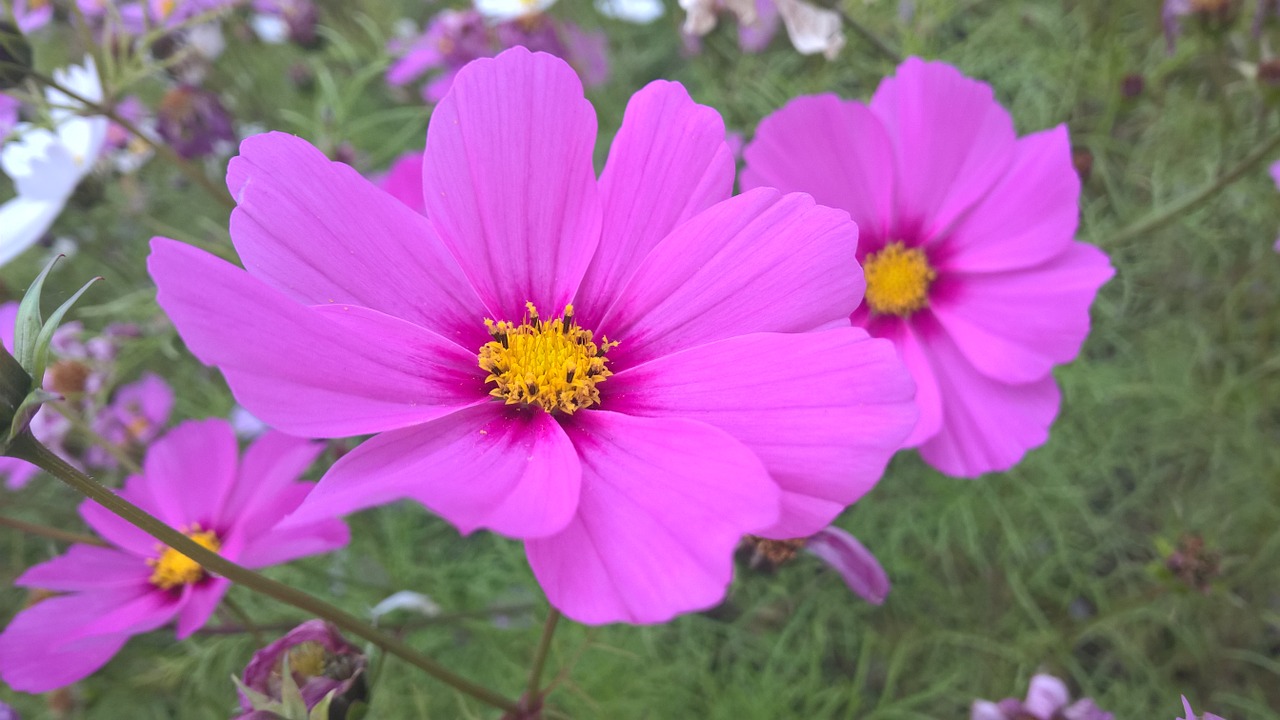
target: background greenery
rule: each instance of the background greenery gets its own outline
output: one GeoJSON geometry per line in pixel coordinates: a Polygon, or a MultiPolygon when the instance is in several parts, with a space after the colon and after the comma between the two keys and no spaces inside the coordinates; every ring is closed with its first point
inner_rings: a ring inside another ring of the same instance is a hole
{"type": "MultiPolygon", "coordinates": [[[[1094,304],[1094,330],[1078,362],[1057,371],[1065,399],[1050,441],[1011,472],[972,482],[945,478],[907,452],[895,460],[878,489],[839,520],[880,557],[895,586],[882,608],[860,602],[824,566],[804,557],[772,574],[743,568],[724,607],[655,628],[561,626],[549,670],[562,675],[549,716],[584,718],[963,718],[972,699],[1021,696],[1035,671],[1053,672],[1121,718],[1174,718],[1180,695],[1231,720],[1276,720],[1280,701],[1280,406],[1278,402],[1280,259],[1271,247],[1280,223],[1275,190],[1261,164],[1203,206],[1160,229],[1124,238],[1119,230],[1201,187],[1280,129],[1280,122],[1246,67],[1280,39],[1280,28],[1270,28],[1260,44],[1247,34],[1251,1],[1228,34],[1212,34],[1191,23],[1175,55],[1166,55],[1156,0],[917,0],[914,18],[904,23],[893,0],[844,0],[844,10],[902,53],[946,60],[992,84],[1023,133],[1067,122],[1076,146],[1093,157],[1082,201],[1081,238],[1104,247],[1119,271],[1094,304]],[[1203,593],[1161,569],[1171,546],[1192,533],[1222,557],[1221,573],[1203,593]],[[1126,76],[1142,76],[1145,88],[1134,98],[1121,93],[1126,76]]],[[[430,622],[395,616],[412,642],[460,672],[514,696],[520,691],[546,609],[518,544],[485,534],[467,538],[407,503],[353,517],[354,541],[344,551],[268,572],[361,613],[397,589],[429,594],[447,614],[430,622]]],[[[242,123],[299,133],[331,151],[350,146],[362,171],[377,171],[404,149],[421,146],[428,110],[388,93],[381,81],[385,41],[398,17],[424,21],[439,8],[406,0],[324,4],[327,43],[315,53],[234,39],[212,80],[242,123]],[[314,87],[299,90],[286,75],[294,62],[316,71],[314,87]]],[[[179,418],[226,414],[231,404],[220,376],[197,365],[158,316],[143,263],[148,236],[161,233],[230,253],[222,210],[155,160],[139,176],[88,187],[57,227],[80,240],[81,251],[55,275],[63,296],[91,274],[106,276],[77,313],[92,327],[123,318],[161,325],[159,332],[125,351],[123,378],[151,367],[175,383],[179,418]]],[[[836,62],[797,56],[782,36],[761,56],[740,54],[731,22],[707,39],[698,57],[680,54],[677,7],[652,26],[640,28],[600,19],[583,0],[563,0],[554,12],[611,33],[613,78],[591,94],[601,118],[601,160],[629,95],[654,77],[680,80],[697,100],[720,109],[731,129],[749,133],[761,117],[795,95],[826,91],[865,99],[895,64],[855,34],[836,62]]],[[[240,670],[256,646],[250,636],[204,634],[180,645],[165,630],[135,639],[107,668],[68,693],[41,698],[0,691],[27,718],[226,718],[236,703],[229,675],[240,670]]],[[[492,718],[495,714],[392,659],[378,661],[372,718],[492,718]]],[[[20,610],[27,596],[8,582],[26,567],[61,552],[57,543],[0,529],[0,619],[20,610]]],[[[23,492],[0,495],[3,514],[81,530],[67,489],[44,477],[23,492]]],[[[263,624],[288,626],[301,618],[287,608],[236,589],[230,595],[263,624]]],[[[18,295],[43,259],[36,250],[0,271],[9,296],[18,295]]],[[[52,43],[39,49],[42,68],[75,54],[52,43]]]]}

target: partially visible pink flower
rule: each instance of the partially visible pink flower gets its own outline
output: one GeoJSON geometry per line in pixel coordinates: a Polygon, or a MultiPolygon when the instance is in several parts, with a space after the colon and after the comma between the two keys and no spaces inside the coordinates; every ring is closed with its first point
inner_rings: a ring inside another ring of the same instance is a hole
{"type": "Polygon", "coordinates": [[[807,540],[804,549],[819,558],[839,573],[851,591],[874,605],[882,604],[890,589],[890,582],[883,568],[873,554],[852,535],[838,527],[832,526],[822,530],[807,540]]]}
{"type": "MultiPolygon", "coordinates": [[[[364,673],[367,663],[364,653],[345,639],[336,627],[322,620],[309,620],[290,631],[285,636],[256,652],[243,672],[242,681],[246,688],[274,700],[281,700],[283,661],[287,655],[291,672],[308,711],[332,692],[331,716],[338,717],[337,711],[363,695],[364,673]]],[[[250,698],[241,692],[240,703],[243,712],[250,713],[255,710],[250,698]]]]}
{"type": "MultiPolygon", "coordinates": [[[[1280,160],[1270,166],[1269,171],[1274,184],[1276,185],[1278,191],[1280,191],[1280,160]]],[[[1274,244],[1274,249],[1278,252],[1280,252],[1280,238],[1277,238],[1274,244]]]]}
{"type": "MultiPolygon", "coordinates": [[[[185,638],[205,624],[228,587],[227,580],[208,575],[189,558],[156,543],[154,539],[88,499],[80,507],[80,516],[112,546],[72,545],[65,554],[28,570],[14,584],[64,593],[20,612],[0,636],[0,677],[14,689],[33,693],[49,691],[83,679],[107,662],[132,635],[150,631],[176,620],[178,638],[185,638]]],[[[204,546],[247,567],[260,568],[339,548],[348,542],[348,528],[340,521],[327,519],[287,528],[277,527],[281,519],[299,505],[314,485],[295,481],[320,452],[322,445],[272,432],[250,446],[240,460],[234,433],[224,420],[187,421],[152,446],[146,457],[143,475],[130,477],[119,494],[204,546]]]]}
{"type": "Polygon", "coordinates": [[[1177,720],[1226,720],[1220,716],[1206,712],[1199,716],[1195,715],[1189,702],[1185,696],[1181,697],[1184,709],[1185,717],[1177,720]]]}
{"type": "MultiPolygon", "coordinates": [[[[145,448],[161,433],[169,418],[174,402],[173,392],[168,383],[156,374],[147,372],[137,381],[117,389],[109,405],[99,412],[93,422],[94,430],[107,441],[120,448],[130,450],[145,448]]],[[[97,467],[114,468],[117,464],[114,456],[95,444],[86,453],[86,462],[97,467]]]]}
{"type": "MultiPolygon", "coordinates": [[[[116,114],[135,125],[143,122],[147,115],[147,109],[140,99],[135,95],[129,95],[118,102],[115,107],[116,114]]],[[[113,149],[120,149],[125,147],[132,138],[132,134],[118,123],[112,122],[108,128],[106,139],[107,147],[113,149]]]]}
{"type": "Polygon", "coordinates": [[[104,0],[77,0],[80,11],[87,19],[101,23],[118,21],[120,30],[133,35],[139,35],[153,29],[162,28],[172,29],[185,24],[200,16],[233,8],[242,0],[133,0],[122,2],[108,2],[104,0]]]}
{"type": "Polygon", "coordinates": [[[425,214],[425,202],[423,196],[423,181],[422,174],[424,155],[422,151],[409,151],[400,156],[384,174],[376,182],[384,190],[419,214],[425,214]]]}
{"type": "MultiPolygon", "coordinates": [[[[1239,0],[1164,0],[1162,7],[1162,21],[1166,38],[1167,52],[1172,55],[1176,49],[1176,42],[1182,33],[1182,20],[1188,16],[1196,17],[1210,27],[1221,27],[1231,22],[1235,17],[1238,8],[1239,0]]],[[[1259,16],[1265,18],[1267,7],[1273,0],[1260,0],[1259,16]]],[[[1260,29],[1261,21],[1255,16],[1255,21],[1260,29]]]]}
{"type": "Polygon", "coordinates": [[[0,702],[0,720],[22,720],[18,714],[12,707],[5,703],[0,702]]]}
{"type": "Polygon", "coordinates": [[[586,31],[571,23],[543,14],[537,14],[493,24],[476,10],[445,10],[435,15],[422,35],[410,40],[400,39],[393,41],[388,50],[400,58],[387,70],[387,83],[397,88],[430,74],[430,78],[422,89],[422,98],[429,103],[439,102],[448,91],[458,71],[473,60],[494,56],[502,50],[518,46],[555,55],[571,63],[588,86],[601,85],[608,77],[607,37],[602,33],[586,31]]]}
{"type": "Polygon", "coordinates": [[[216,93],[195,86],[183,84],[174,87],[167,92],[159,103],[156,114],[156,129],[160,138],[181,156],[188,159],[206,156],[234,142],[236,138],[230,115],[216,93]]]}
{"type": "Polygon", "coordinates": [[[1010,697],[996,704],[985,700],[976,700],[971,707],[971,720],[1114,720],[1114,715],[1099,709],[1092,699],[1084,698],[1072,704],[1068,688],[1061,679],[1044,673],[1032,677],[1025,702],[1010,697]]]}
{"type": "Polygon", "coordinates": [[[465,67],[431,117],[424,154],[424,217],[299,138],[277,133],[249,138],[228,168],[228,186],[238,201],[230,231],[246,270],[173,240],[155,238],[148,267],[159,288],[158,299],[195,356],[222,370],[240,404],[286,433],[323,437],[377,434],[337,461],[290,522],[311,521],[411,497],[468,533],[483,528],[523,540],[534,573],[553,605],[581,623],[657,622],[720,602],[732,577],[732,552],[744,534],[788,539],[815,534],[872,487],[915,420],[912,384],[890,345],[848,325],[864,286],[855,261],[857,230],[844,211],[820,207],[808,196],[761,189],[732,197],[734,165],[718,113],[694,103],[679,84],[655,81],[632,97],[599,180],[592,167],[597,121],[576,74],[562,60],[518,48],[465,67]]]}
{"type": "Polygon", "coordinates": [[[1010,468],[1030,449],[1045,443],[1061,401],[1052,368],[1075,358],[1090,328],[1089,308],[1100,286],[1114,274],[1106,255],[1095,247],[1075,241],[1080,186],[1065,125],[1018,139],[1011,118],[986,84],[965,77],[950,65],[910,58],[880,85],[869,105],[828,94],[797,98],[763,120],[745,153],[742,188],[770,187],[811,193],[818,202],[850,211],[860,230],[859,256],[867,281],[866,301],[852,315],[853,324],[894,342],[916,381],[920,420],[906,445],[918,446],[925,461],[949,475],[969,477],[1010,468]]]}
{"type": "Polygon", "coordinates": [[[312,0],[253,0],[254,15],[251,21],[256,34],[265,42],[276,44],[282,43],[286,40],[305,47],[313,46],[317,41],[318,9],[312,0]]]}

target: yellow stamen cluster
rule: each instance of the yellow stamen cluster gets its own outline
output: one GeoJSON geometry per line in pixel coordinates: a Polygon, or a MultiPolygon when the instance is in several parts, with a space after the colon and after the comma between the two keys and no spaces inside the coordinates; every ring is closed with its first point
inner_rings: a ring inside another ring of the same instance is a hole
{"type": "MultiPolygon", "coordinates": [[[[172,548],[162,546],[163,552],[159,558],[146,561],[154,568],[149,582],[162,589],[167,590],[184,585],[194,584],[202,579],[204,575],[203,568],[195,561],[172,548]]],[[[197,525],[192,531],[186,532],[187,537],[203,547],[215,552],[220,551],[221,543],[213,531],[201,531],[197,525]]]]}
{"type": "Polygon", "coordinates": [[[928,305],[928,290],[938,274],[931,267],[924,252],[916,248],[906,248],[902,242],[893,242],[866,258],[863,265],[866,282],[866,302],[873,313],[906,316],[928,305]]]}
{"type": "Polygon", "coordinates": [[[485,381],[494,385],[489,394],[504,400],[506,405],[538,406],[549,412],[559,411],[568,414],[599,403],[600,397],[597,385],[611,375],[604,354],[618,344],[603,338],[599,347],[594,343],[592,332],[573,324],[573,305],[567,305],[561,318],[542,321],[535,306],[530,302],[526,304],[527,314],[521,324],[485,319],[485,325],[492,339],[479,350],[479,366],[489,374],[485,381]]]}
{"type": "Polygon", "coordinates": [[[291,671],[307,678],[324,676],[327,665],[327,653],[323,645],[317,642],[304,642],[291,649],[289,653],[289,664],[291,671]]]}

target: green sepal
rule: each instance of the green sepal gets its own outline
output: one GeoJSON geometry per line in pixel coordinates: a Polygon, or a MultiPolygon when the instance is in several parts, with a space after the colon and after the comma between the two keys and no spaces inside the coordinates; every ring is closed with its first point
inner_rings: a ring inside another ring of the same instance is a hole
{"type": "Polygon", "coordinates": [[[43,326],[43,321],[40,309],[40,303],[44,282],[54,266],[63,256],[58,254],[47,264],[28,288],[20,303],[16,319],[14,341],[14,356],[31,377],[38,377],[31,371],[35,364],[37,341],[43,326]]]}
{"type": "Polygon", "coordinates": [[[69,298],[51,315],[38,334],[36,341],[34,364],[30,369],[32,377],[38,380],[42,380],[48,361],[49,349],[53,336],[66,314],[80,297],[96,282],[102,279],[100,276],[92,278],[73,295],[69,298]]]}

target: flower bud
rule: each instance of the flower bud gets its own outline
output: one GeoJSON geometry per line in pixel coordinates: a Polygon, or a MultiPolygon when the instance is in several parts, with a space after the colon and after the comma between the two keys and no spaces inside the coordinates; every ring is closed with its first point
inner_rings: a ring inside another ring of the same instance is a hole
{"type": "Polygon", "coordinates": [[[12,21],[0,20],[0,91],[19,86],[26,80],[33,68],[33,51],[26,38],[12,21]]]}
{"type": "Polygon", "coordinates": [[[255,717],[252,713],[265,711],[279,714],[305,706],[307,715],[302,717],[335,720],[347,720],[349,713],[365,700],[367,692],[364,677],[367,660],[362,652],[343,638],[335,626],[320,620],[311,620],[296,627],[282,638],[255,653],[237,684],[240,690],[242,710],[247,714],[240,718],[255,717]]]}

